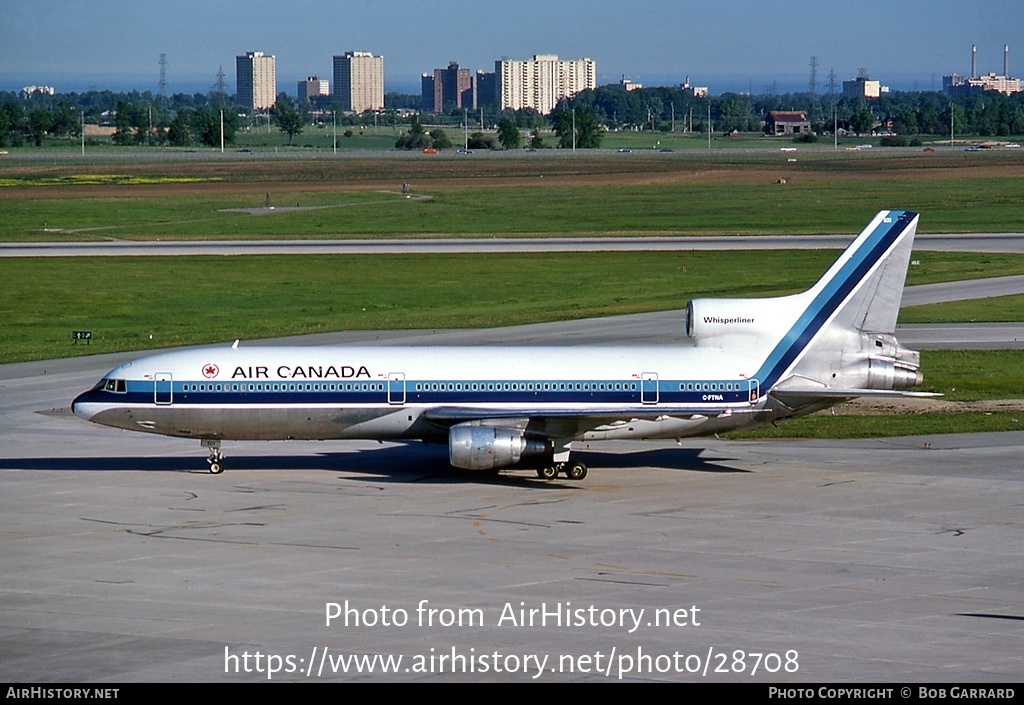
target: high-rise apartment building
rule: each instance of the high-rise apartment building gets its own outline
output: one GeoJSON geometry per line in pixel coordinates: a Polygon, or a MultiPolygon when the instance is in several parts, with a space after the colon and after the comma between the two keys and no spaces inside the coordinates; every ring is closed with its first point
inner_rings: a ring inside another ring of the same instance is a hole
{"type": "Polygon", "coordinates": [[[368,52],[352,51],[340,56],[333,56],[334,97],[342,110],[360,113],[370,110],[382,110],[384,106],[384,75],[383,56],[375,56],[368,52]]]}
{"type": "Polygon", "coordinates": [[[495,69],[500,110],[531,108],[546,115],[556,107],[559,100],[570,97],[582,91],[596,89],[596,66],[594,61],[586,58],[578,60],[559,60],[556,55],[535,55],[532,60],[523,61],[503,59],[495,62],[495,69]]]}
{"type": "Polygon", "coordinates": [[[248,52],[236,57],[236,97],[239,104],[252,110],[262,110],[270,108],[276,100],[276,56],[267,56],[262,52],[248,52]]]}
{"type": "Polygon", "coordinates": [[[422,108],[424,112],[443,113],[452,108],[463,109],[477,109],[476,77],[467,69],[461,69],[457,62],[450,62],[447,69],[435,69],[433,75],[423,74],[421,81],[421,94],[422,108]]]}
{"type": "Polygon", "coordinates": [[[329,96],[329,82],[316,76],[308,76],[305,81],[298,81],[297,86],[297,97],[300,102],[309,101],[319,97],[329,96]]]}

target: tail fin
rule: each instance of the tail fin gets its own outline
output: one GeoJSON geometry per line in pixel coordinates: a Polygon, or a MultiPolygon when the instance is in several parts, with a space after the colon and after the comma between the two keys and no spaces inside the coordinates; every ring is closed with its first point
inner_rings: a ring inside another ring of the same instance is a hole
{"type": "Polygon", "coordinates": [[[906,211],[881,211],[867,226],[814,287],[799,296],[804,306],[800,315],[775,347],[760,370],[763,388],[821,386],[839,389],[888,389],[919,385],[922,380],[919,370],[919,353],[900,347],[894,335],[906,274],[918,222],[918,214],[906,211]]]}
{"type": "Polygon", "coordinates": [[[807,293],[816,298],[820,295],[843,297],[837,311],[837,317],[849,326],[861,331],[888,334],[894,333],[919,215],[905,211],[881,211],[868,225],[812,289],[807,293]]]}
{"type": "Polygon", "coordinates": [[[920,384],[919,355],[898,345],[894,334],[904,283],[919,215],[906,211],[881,211],[875,217],[812,288],[798,295],[765,299],[699,299],[688,303],[688,332],[698,346],[706,346],[771,350],[755,374],[763,391],[782,386],[855,389],[883,389],[920,384]]]}

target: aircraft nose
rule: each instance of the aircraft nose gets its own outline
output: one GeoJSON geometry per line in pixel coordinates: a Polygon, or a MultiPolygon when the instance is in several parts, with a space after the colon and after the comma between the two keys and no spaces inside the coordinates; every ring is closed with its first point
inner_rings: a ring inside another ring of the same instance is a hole
{"type": "Polygon", "coordinates": [[[72,413],[77,416],[86,420],[90,420],[93,415],[93,410],[89,408],[88,399],[91,392],[85,392],[80,394],[72,401],[71,406],[72,413]]]}

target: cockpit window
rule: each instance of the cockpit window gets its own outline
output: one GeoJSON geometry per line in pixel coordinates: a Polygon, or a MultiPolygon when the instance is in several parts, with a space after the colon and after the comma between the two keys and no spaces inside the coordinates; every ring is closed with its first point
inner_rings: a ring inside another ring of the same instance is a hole
{"type": "Polygon", "coordinates": [[[96,389],[116,393],[126,393],[126,383],[124,379],[114,379],[104,378],[97,384],[96,389]]]}

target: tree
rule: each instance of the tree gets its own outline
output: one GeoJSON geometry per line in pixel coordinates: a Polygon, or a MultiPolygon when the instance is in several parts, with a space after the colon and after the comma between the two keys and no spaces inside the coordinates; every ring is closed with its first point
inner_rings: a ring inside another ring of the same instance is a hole
{"type": "Polygon", "coordinates": [[[11,125],[10,118],[6,110],[0,109],[0,147],[8,146],[8,140],[10,139],[11,129],[11,125]]]}
{"type": "MultiPolygon", "coordinates": [[[[201,106],[192,113],[190,121],[191,134],[206,146],[215,147],[220,145],[222,120],[220,111],[215,111],[207,106],[201,106]]],[[[223,115],[223,133],[225,142],[233,142],[237,124],[237,115],[232,111],[223,115]]]]}
{"type": "Polygon", "coordinates": [[[506,149],[515,149],[519,147],[521,143],[521,134],[519,128],[513,120],[503,117],[498,124],[498,142],[506,149]]]}
{"type": "Polygon", "coordinates": [[[0,121],[0,146],[22,146],[22,136],[27,129],[27,114],[20,102],[9,101],[4,104],[0,111],[4,114],[0,121]]]}
{"type": "Polygon", "coordinates": [[[60,137],[77,137],[80,133],[80,124],[77,114],[66,101],[62,101],[56,106],[52,112],[52,124],[48,131],[53,135],[60,137]]]}
{"type": "Polygon", "coordinates": [[[187,110],[179,110],[171,121],[168,132],[168,139],[171,145],[181,147],[189,146],[192,144],[191,111],[187,110]]]}
{"type": "Polygon", "coordinates": [[[854,114],[850,119],[850,125],[853,130],[858,133],[867,133],[871,131],[875,123],[874,115],[866,109],[864,109],[854,114]]]}
{"type": "Polygon", "coordinates": [[[434,129],[429,133],[432,146],[437,149],[449,149],[453,146],[451,140],[442,129],[434,129]]]}
{"type": "Polygon", "coordinates": [[[294,137],[302,133],[304,126],[302,117],[292,106],[290,102],[284,94],[281,94],[270,110],[271,117],[282,133],[288,135],[288,144],[291,145],[294,137]]]}
{"type": "Polygon", "coordinates": [[[497,145],[497,140],[495,135],[478,131],[468,134],[467,146],[471,149],[496,149],[497,145]]]}
{"type": "Polygon", "coordinates": [[[603,137],[603,132],[593,108],[588,107],[574,112],[569,109],[564,109],[553,114],[554,130],[559,139],[559,148],[573,148],[575,139],[575,147],[587,149],[599,148],[603,137]]]}
{"type": "Polygon", "coordinates": [[[48,111],[41,109],[34,109],[29,117],[29,131],[35,143],[35,147],[40,147],[44,136],[50,130],[52,123],[52,117],[48,111]]]}
{"type": "Polygon", "coordinates": [[[131,105],[124,101],[118,101],[116,110],[115,121],[115,132],[112,139],[115,144],[125,146],[134,144],[136,140],[136,136],[132,126],[131,105]]]}
{"type": "Polygon", "coordinates": [[[412,117],[409,131],[400,136],[396,141],[395,147],[398,149],[424,149],[430,147],[431,142],[422,125],[419,120],[419,116],[414,114],[412,117]]]}

